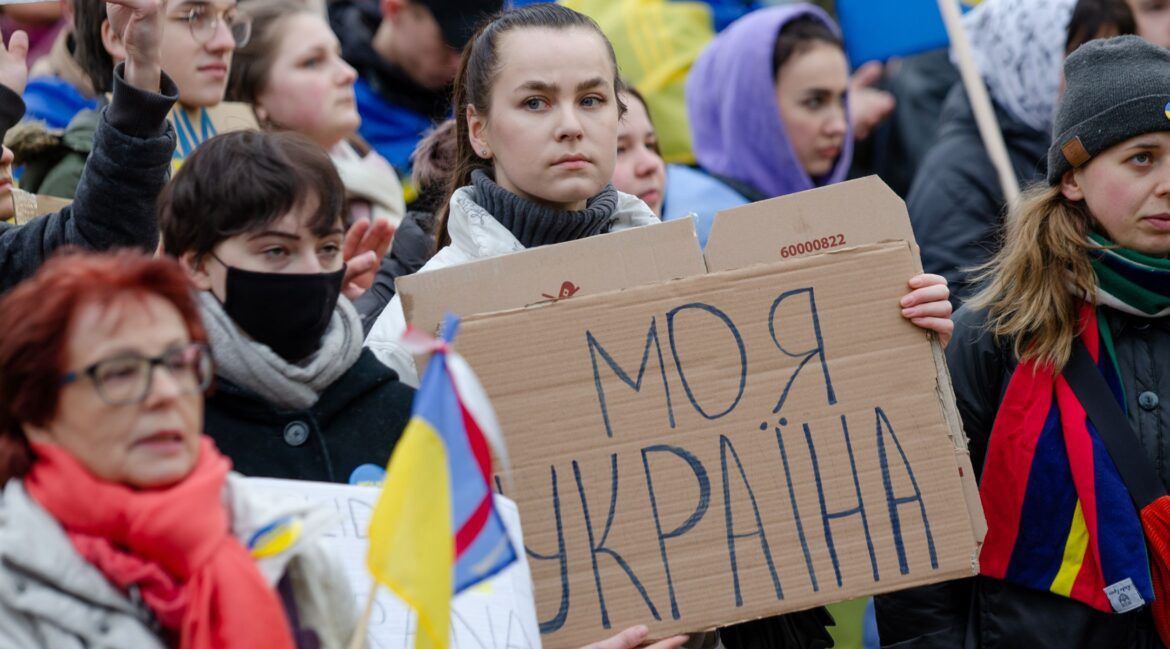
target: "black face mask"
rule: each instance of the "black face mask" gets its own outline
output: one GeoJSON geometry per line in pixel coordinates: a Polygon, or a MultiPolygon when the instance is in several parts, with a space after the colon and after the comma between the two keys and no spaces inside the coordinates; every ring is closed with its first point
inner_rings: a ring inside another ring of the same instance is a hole
{"type": "Polygon", "coordinates": [[[337,304],[345,272],[345,266],[333,273],[291,274],[247,271],[223,264],[227,268],[225,310],[239,328],[255,340],[270,347],[273,351],[290,363],[299,362],[318,350],[337,304]]]}

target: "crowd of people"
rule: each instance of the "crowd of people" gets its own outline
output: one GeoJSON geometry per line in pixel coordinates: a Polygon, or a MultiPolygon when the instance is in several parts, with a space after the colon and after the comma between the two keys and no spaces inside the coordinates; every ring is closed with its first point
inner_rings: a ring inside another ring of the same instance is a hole
{"type": "MultiPolygon", "coordinates": [[[[420,368],[401,340],[408,326],[395,278],[690,215],[704,246],[717,211],[878,173],[905,197],[926,273],[908,278],[903,298],[888,306],[943,344],[989,525],[978,577],[878,596],[875,613],[882,647],[1161,647],[1170,642],[1170,613],[1150,572],[1159,539],[1144,537],[1142,503],[1130,490],[1132,464],[1112,463],[1069,369],[1085,354],[1155,484],[1170,488],[1170,74],[1170,3],[1159,0],[982,0],[962,19],[1024,196],[1009,204],[976,125],[975,110],[946,52],[927,53],[851,71],[841,30],[825,7],[807,3],[710,2],[719,27],[685,75],[685,109],[692,164],[664,160],[653,112],[662,86],[628,84],[617,52],[595,19],[563,5],[479,0],[63,0],[4,8],[5,43],[0,52],[0,431],[0,647],[347,647],[356,629],[355,598],[323,541],[331,519],[319,509],[253,494],[244,476],[348,483],[386,464],[408,420],[420,368]],[[1128,580],[1144,605],[1122,607],[1106,591],[1128,580]],[[273,549],[268,542],[274,523],[297,528],[297,540],[273,549]],[[215,122],[224,107],[246,111],[249,124],[215,122]]],[[[832,616],[820,608],[657,641],[652,647],[828,647],[832,616]]],[[[648,639],[645,626],[598,640],[592,649],[632,649],[648,639]]]]}

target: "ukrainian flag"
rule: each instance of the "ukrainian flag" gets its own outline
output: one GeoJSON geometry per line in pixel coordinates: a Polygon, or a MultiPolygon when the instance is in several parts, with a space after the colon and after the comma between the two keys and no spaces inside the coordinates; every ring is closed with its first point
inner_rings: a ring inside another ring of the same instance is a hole
{"type": "Polygon", "coordinates": [[[383,489],[370,520],[367,566],[376,580],[390,589],[417,612],[419,623],[415,649],[444,649],[448,646],[450,606],[453,595],[499,572],[516,559],[516,552],[494,507],[490,486],[491,466],[489,444],[506,463],[500,430],[485,394],[465,362],[448,348],[458,326],[458,319],[448,315],[443,341],[420,342],[421,335],[410,331],[405,342],[416,351],[434,352],[415,398],[411,420],[391,457],[383,489]]]}

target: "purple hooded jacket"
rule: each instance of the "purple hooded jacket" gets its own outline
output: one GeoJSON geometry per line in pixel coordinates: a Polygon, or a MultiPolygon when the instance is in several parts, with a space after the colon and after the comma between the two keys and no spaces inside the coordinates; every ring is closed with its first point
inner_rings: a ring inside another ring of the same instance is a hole
{"type": "Polygon", "coordinates": [[[768,197],[776,197],[842,181],[846,178],[851,163],[853,147],[852,125],[848,124],[842,150],[833,168],[826,176],[811,179],[797,158],[780,117],[771,66],[776,38],[782,27],[795,18],[806,15],[820,19],[836,34],[840,31],[828,15],[811,4],[796,4],[757,10],[735,21],[704,49],[688,75],[685,93],[694,151],[699,165],[709,172],[744,183],[768,197]]]}

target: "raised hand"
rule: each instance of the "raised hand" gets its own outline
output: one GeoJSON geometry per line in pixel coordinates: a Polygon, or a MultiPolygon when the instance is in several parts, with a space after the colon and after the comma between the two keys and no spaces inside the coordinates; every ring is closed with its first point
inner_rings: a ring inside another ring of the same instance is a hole
{"type": "Polygon", "coordinates": [[[0,41],[0,83],[19,95],[23,94],[28,78],[28,69],[26,60],[29,47],[28,37],[26,33],[18,30],[11,35],[6,49],[0,41]]]}
{"type": "Polygon", "coordinates": [[[859,140],[866,140],[874,129],[892,115],[896,102],[890,93],[873,87],[882,77],[884,67],[879,62],[871,61],[858,68],[851,77],[849,87],[849,109],[855,137],[859,140]]]}
{"type": "Polygon", "coordinates": [[[343,288],[343,294],[352,301],[364,293],[372,285],[381,262],[389,248],[395,229],[385,219],[376,219],[372,225],[368,219],[362,218],[355,222],[347,232],[343,244],[342,255],[347,265],[343,288]]]}
{"type": "Polygon", "coordinates": [[[161,43],[163,36],[166,0],[107,0],[106,5],[110,28],[123,44],[126,54],[125,80],[134,87],[151,92],[158,92],[160,88],[161,68],[161,43]]]}

